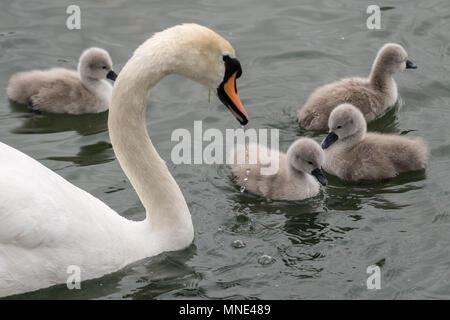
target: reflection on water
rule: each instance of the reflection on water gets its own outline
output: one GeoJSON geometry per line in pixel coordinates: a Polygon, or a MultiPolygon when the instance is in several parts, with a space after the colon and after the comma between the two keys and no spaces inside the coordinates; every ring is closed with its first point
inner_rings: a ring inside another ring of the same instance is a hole
{"type": "Polygon", "coordinates": [[[398,120],[398,114],[402,108],[403,104],[403,101],[400,96],[395,105],[389,108],[382,114],[372,121],[367,124],[367,130],[370,132],[390,133],[395,134],[399,133],[398,130],[399,121],[398,120]]]}
{"type": "Polygon", "coordinates": [[[26,106],[10,101],[11,111],[19,113],[23,113],[23,121],[20,127],[14,129],[11,133],[22,134],[40,134],[61,132],[68,131],[75,131],[82,136],[91,135],[102,132],[107,131],[108,112],[104,112],[96,114],[73,115],[44,113],[38,114],[31,113],[26,106]]]}
{"type": "Polygon", "coordinates": [[[68,290],[66,285],[60,285],[30,293],[19,295],[13,298],[22,299],[52,299],[52,297],[63,297],[66,299],[95,299],[102,297],[109,299],[152,299],[174,289],[189,290],[189,278],[195,277],[195,271],[184,263],[196,253],[196,246],[192,245],[182,251],[164,253],[151,259],[144,259],[128,266],[122,270],[101,278],[82,282],[82,290],[68,290]],[[109,294],[114,290],[130,284],[136,285],[136,288],[131,292],[124,295],[118,294],[109,294]]]}
{"type": "Polygon", "coordinates": [[[342,210],[355,211],[360,209],[365,205],[370,204],[376,208],[385,209],[400,209],[408,206],[399,196],[398,202],[385,199],[384,195],[407,193],[414,190],[418,191],[424,188],[424,184],[416,184],[413,182],[420,182],[426,178],[425,170],[420,170],[414,172],[404,173],[393,179],[387,179],[380,181],[370,181],[344,182],[336,177],[328,175],[330,186],[327,190],[328,197],[326,205],[330,210],[342,210]]]}
{"type": "Polygon", "coordinates": [[[91,145],[81,146],[80,150],[76,156],[49,156],[44,159],[49,160],[71,162],[79,166],[85,166],[104,163],[115,160],[115,157],[111,143],[102,141],[91,145]]]}
{"type": "Polygon", "coordinates": [[[150,259],[144,266],[140,265],[133,268],[133,274],[129,275],[120,282],[130,282],[139,284],[139,288],[136,288],[134,292],[127,294],[122,298],[135,299],[153,299],[159,297],[163,298],[166,293],[177,289],[179,297],[185,294],[188,298],[189,294],[196,295],[195,280],[201,276],[193,268],[185,264],[192,256],[196,254],[196,249],[194,244],[189,247],[179,252],[164,253],[153,259],[150,259]]]}

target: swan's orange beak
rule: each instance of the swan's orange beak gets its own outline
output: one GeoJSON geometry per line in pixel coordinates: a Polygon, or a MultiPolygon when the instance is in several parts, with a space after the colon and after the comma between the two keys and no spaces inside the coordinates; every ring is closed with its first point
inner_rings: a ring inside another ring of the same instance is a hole
{"type": "Polygon", "coordinates": [[[224,89],[226,93],[234,105],[235,109],[237,109],[237,110],[239,114],[237,116],[235,113],[232,108],[231,110],[242,124],[246,124],[248,121],[248,115],[240,99],[237,88],[236,84],[236,80],[237,72],[235,72],[224,85],[224,89]]]}
{"type": "Polygon", "coordinates": [[[223,84],[223,91],[218,93],[220,99],[227,107],[233,114],[236,118],[242,125],[246,125],[248,122],[248,115],[240,99],[237,88],[236,84],[237,72],[230,76],[226,83],[223,84]]]}

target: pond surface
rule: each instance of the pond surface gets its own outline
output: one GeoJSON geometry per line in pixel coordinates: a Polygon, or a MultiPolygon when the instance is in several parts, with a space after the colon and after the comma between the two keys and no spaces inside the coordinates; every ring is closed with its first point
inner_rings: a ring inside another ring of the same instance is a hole
{"type": "Polygon", "coordinates": [[[66,4],[59,1],[3,1],[0,13],[0,88],[0,127],[0,139],[36,159],[76,185],[99,198],[125,217],[139,221],[146,214],[137,196],[118,164],[111,147],[107,130],[107,113],[81,116],[52,115],[30,116],[25,108],[9,102],[5,92],[8,80],[14,72],[54,66],[75,68],[81,51],[89,46],[99,46],[110,52],[118,72],[136,47],[155,32],[182,22],[197,22],[213,29],[233,43],[244,72],[238,84],[241,98],[250,116],[249,128],[280,128],[280,149],[285,150],[298,136],[307,135],[321,141],[326,133],[301,132],[295,120],[297,111],[315,87],[342,77],[368,74],[377,50],[386,42],[401,42],[419,68],[396,75],[401,101],[395,108],[369,126],[369,130],[421,136],[428,142],[430,151],[429,168],[424,172],[405,174],[395,179],[367,184],[346,183],[328,174],[330,185],[312,200],[292,202],[271,201],[240,191],[233,181],[227,165],[172,165],[169,154],[175,143],[170,141],[172,131],[180,127],[193,131],[194,120],[203,120],[203,128],[239,128],[239,124],[214,96],[208,105],[208,90],[179,76],[169,76],[153,89],[148,104],[147,121],[151,138],[183,191],[192,214],[195,228],[195,240],[189,248],[137,262],[118,272],[98,279],[82,283],[82,290],[70,291],[63,285],[20,296],[17,298],[161,299],[385,299],[450,298],[450,158],[450,4],[449,0],[413,1],[384,1],[381,13],[382,30],[367,30],[367,3],[359,1],[313,0],[143,1],[106,0],[98,1],[78,1],[82,11],[81,30],[67,30],[66,4]],[[367,267],[375,264],[381,267],[381,290],[367,290],[367,267]]]}

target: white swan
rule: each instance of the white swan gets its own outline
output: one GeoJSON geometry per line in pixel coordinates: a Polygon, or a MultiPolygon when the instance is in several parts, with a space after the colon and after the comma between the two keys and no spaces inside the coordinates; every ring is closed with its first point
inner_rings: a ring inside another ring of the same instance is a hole
{"type": "Polygon", "coordinates": [[[243,125],[247,123],[247,114],[240,101],[235,84],[241,73],[240,65],[230,44],[214,32],[204,27],[192,23],[173,27],[156,34],[141,45],[126,64],[118,77],[113,91],[108,123],[111,141],[119,162],[138,194],[146,210],[146,219],[138,222],[128,220],[118,214],[101,201],[70,183],[28,156],[4,144],[0,144],[0,249],[0,296],[16,294],[67,282],[67,267],[74,264],[80,267],[82,280],[92,279],[119,270],[131,262],[167,251],[178,250],[188,246],[193,241],[193,229],[190,212],[180,189],[150,141],[146,128],[145,115],[148,90],[167,74],[177,73],[201,83],[213,90],[243,125]]]}
{"type": "Polygon", "coordinates": [[[112,89],[111,84],[106,81],[106,79],[115,80],[117,76],[112,69],[112,61],[108,52],[100,48],[93,47],[86,50],[82,53],[80,57],[77,71],[60,68],[54,68],[47,70],[34,70],[26,72],[19,72],[11,77],[7,90],[7,94],[10,99],[23,104],[28,104],[31,110],[36,112],[43,111],[57,113],[82,114],[87,113],[97,113],[105,111],[109,108],[112,89]]]}

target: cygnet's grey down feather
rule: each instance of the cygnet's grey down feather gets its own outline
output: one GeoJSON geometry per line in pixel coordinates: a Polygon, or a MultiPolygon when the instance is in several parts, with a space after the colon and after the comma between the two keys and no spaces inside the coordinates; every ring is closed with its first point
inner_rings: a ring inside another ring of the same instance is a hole
{"type": "Polygon", "coordinates": [[[112,62],[108,52],[99,48],[90,48],[83,52],[80,57],[77,71],[60,68],[54,68],[47,70],[35,70],[27,72],[21,72],[16,74],[11,77],[7,90],[8,97],[12,100],[24,104],[28,104],[34,111],[43,111],[57,113],[82,114],[85,113],[96,113],[104,111],[108,109],[112,90],[111,84],[107,82],[107,78],[115,81],[116,75],[112,69],[112,62]]]}
{"type": "Polygon", "coordinates": [[[345,180],[374,180],[394,177],[403,172],[424,169],[426,165],[428,153],[426,143],[420,138],[411,138],[390,134],[366,133],[367,125],[362,113],[352,105],[342,104],[333,110],[329,119],[330,132],[321,145],[325,150],[325,157],[324,170],[345,180]]]}
{"type": "Polygon", "coordinates": [[[323,152],[318,143],[309,138],[300,138],[291,145],[286,154],[278,151],[268,149],[264,146],[258,144],[236,145],[234,151],[234,156],[231,152],[228,163],[231,163],[232,169],[236,182],[247,190],[262,197],[281,200],[299,200],[308,198],[317,195],[320,190],[319,182],[326,186],[327,180],[323,175],[321,169],[324,157],[323,152]],[[261,169],[270,167],[279,169],[271,172],[263,172],[261,169]],[[270,163],[260,157],[259,156],[262,152],[266,155],[264,159],[273,159],[270,163]],[[239,161],[240,153],[244,158],[243,164],[239,161]],[[249,164],[251,158],[256,159],[256,163],[249,164]],[[274,165],[275,161],[278,161],[278,165],[274,165]]]}
{"type": "Polygon", "coordinates": [[[393,74],[406,68],[414,69],[418,67],[408,59],[407,53],[401,45],[393,43],[387,43],[379,51],[373,64],[371,72],[368,78],[363,78],[355,77],[342,79],[332,83],[323,86],[317,89],[312,93],[303,107],[299,110],[298,121],[301,127],[307,130],[323,130],[327,129],[329,115],[334,108],[339,105],[345,103],[349,103],[355,106],[361,111],[368,122],[373,120],[396,102],[398,97],[397,86],[393,78],[393,74]]]}

